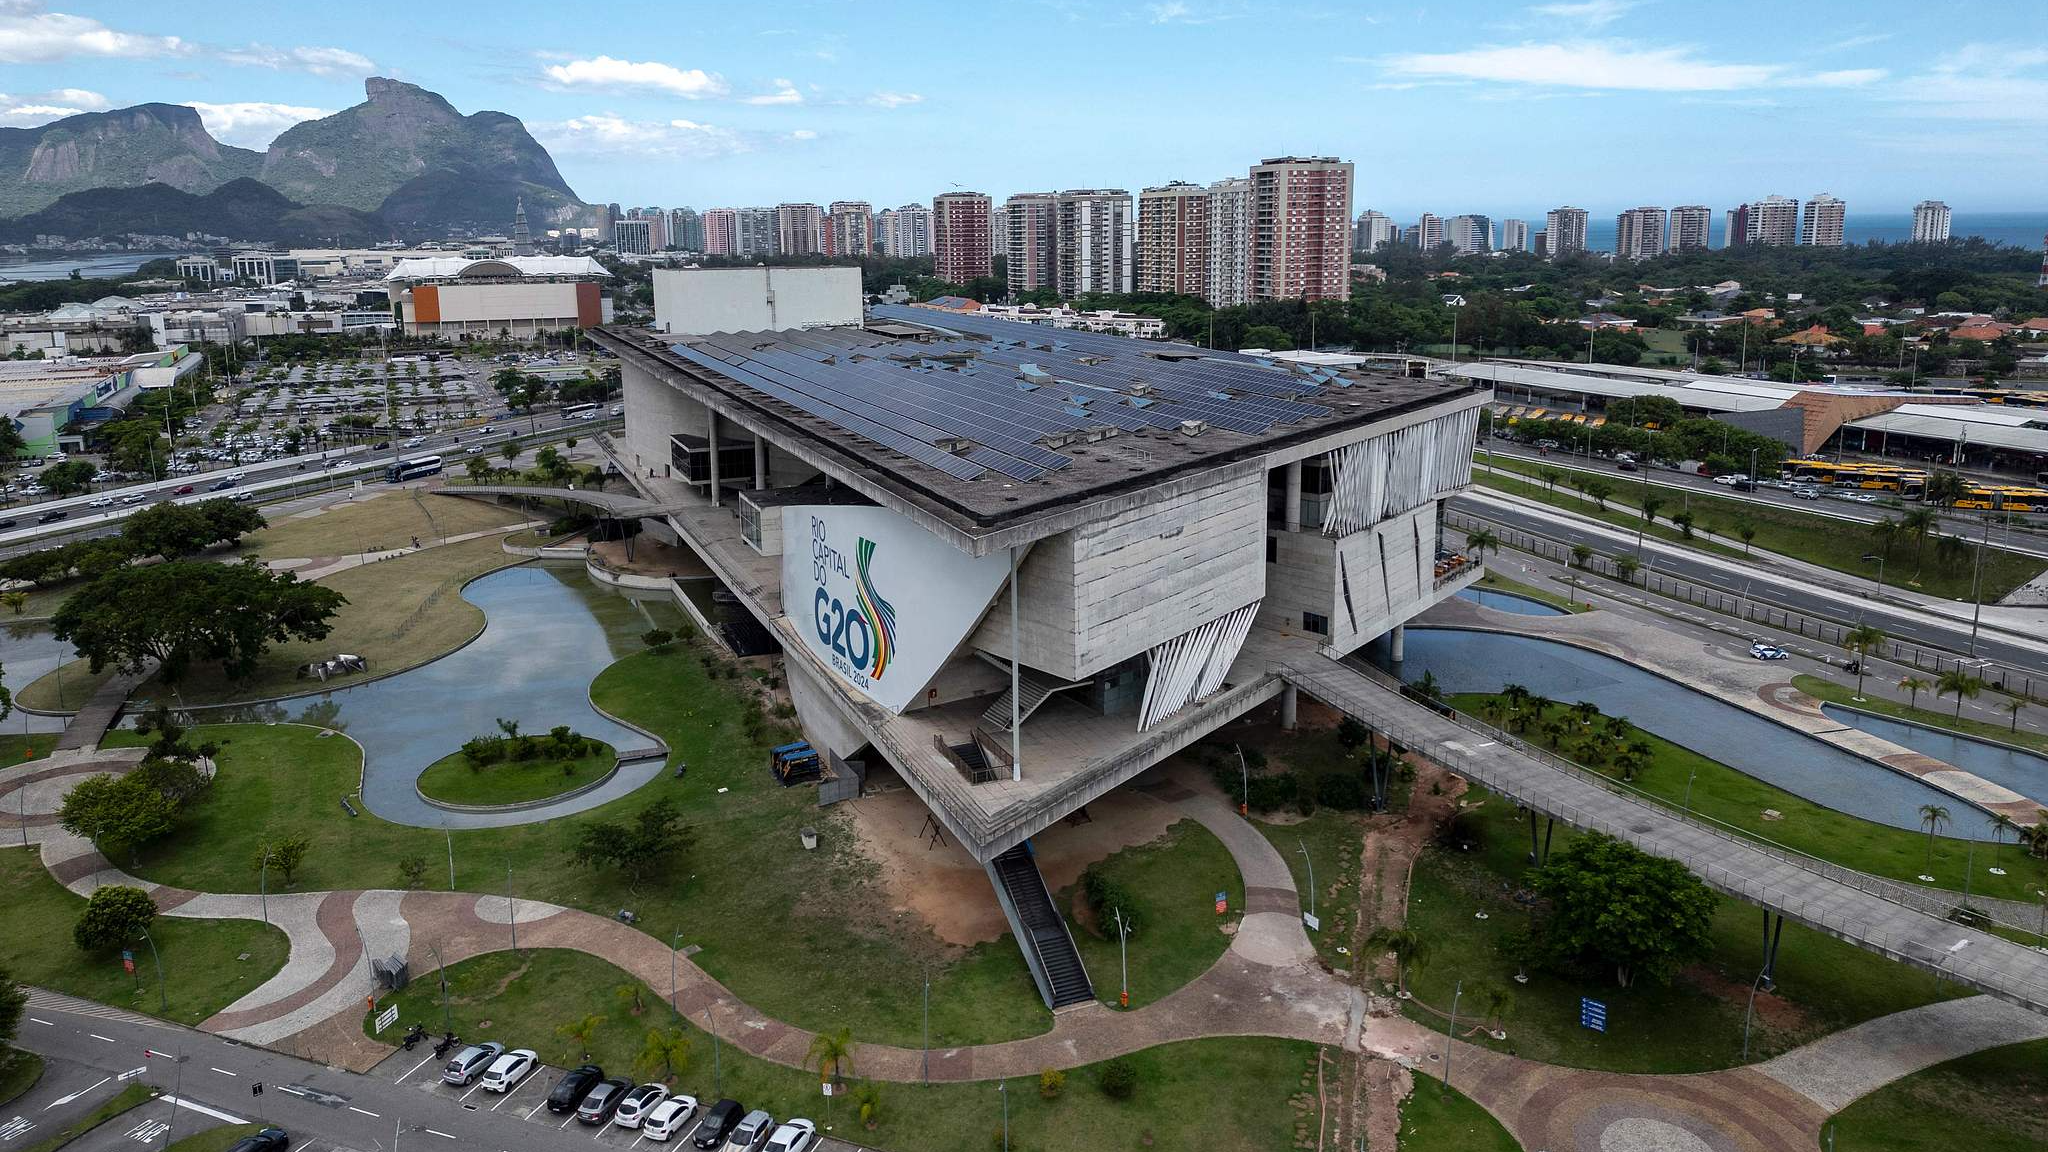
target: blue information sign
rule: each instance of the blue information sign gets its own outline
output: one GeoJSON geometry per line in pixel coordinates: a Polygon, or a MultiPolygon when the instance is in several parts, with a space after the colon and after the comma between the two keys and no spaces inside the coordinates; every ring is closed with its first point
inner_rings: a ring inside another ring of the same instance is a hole
{"type": "Polygon", "coordinates": [[[1604,1033],[1606,1029],[1607,1007],[1604,1002],[1582,997],[1581,1002],[1581,1022],[1582,1026],[1595,1031],[1604,1033]]]}

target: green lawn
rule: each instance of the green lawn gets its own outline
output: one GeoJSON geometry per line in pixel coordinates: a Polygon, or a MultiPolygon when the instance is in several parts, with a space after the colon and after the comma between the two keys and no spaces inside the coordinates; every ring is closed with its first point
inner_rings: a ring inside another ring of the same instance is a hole
{"type": "Polygon", "coordinates": [[[600,743],[598,752],[568,760],[537,759],[522,761],[506,761],[485,766],[473,766],[459,750],[432,763],[420,775],[416,785],[427,797],[450,803],[470,805],[497,805],[544,799],[593,782],[612,769],[618,757],[611,745],[600,743]]]}
{"type": "MultiPolygon", "coordinates": [[[[1679,530],[1661,522],[1646,526],[1632,503],[1617,496],[1609,496],[1600,508],[1562,483],[1554,490],[1537,481],[1519,478],[1506,472],[1475,469],[1474,480],[1479,485],[1530,499],[1570,512],[1595,519],[1628,532],[1643,530],[1647,537],[1673,543],[1683,543],[1715,555],[1737,559],[1744,555],[1738,541],[1726,543],[1708,539],[1697,527],[1695,537],[1687,541],[1679,530]]],[[[1520,463],[1497,457],[1495,464],[1520,463]]],[[[1660,514],[1667,515],[1676,509],[1660,510],[1660,514]]]]}
{"type": "MultiPolygon", "coordinates": [[[[1243,882],[1234,861],[1220,840],[1194,820],[1182,819],[1151,843],[1121,850],[1095,866],[1129,893],[1136,905],[1127,912],[1137,918],[1138,927],[1128,938],[1132,1009],[1148,1004],[1175,990],[1206,971],[1227,948],[1230,938],[1222,929],[1239,921],[1244,904],[1243,882]],[[1216,892],[1227,891],[1231,915],[1218,917],[1213,906],[1216,892]]],[[[1099,999],[1117,1004],[1122,970],[1114,921],[1104,923],[1093,929],[1073,918],[1079,882],[1056,895],[1057,904],[1070,918],[1070,928],[1099,999]]]]}
{"type": "MultiPolygon", "coordinates": [[[[1550,587],[1526,583],[1509,578],[1489,568],[1478,582],[1477,586],[1534,599],[1571,613],[1581,613],[1593,610],[1593,606],[1588,603],[1581,594],[1574,591],[1564,592],[1555,591],[1550,587]]],[[[1569,588],[1569,584],[1559,586],[1569,588]]]]}
{"type": "Polygon", "coordinates": [[[44,1061],[39,1055],[24,1050],[0,1047],[0,1106],[6,1105],[33,1087],[43,1073],[44,1061]]]}
{"type": "MultiPolygon", "coordinates": [[[[1952,836],[1938,836],[1932,845],[1924,834],[1854,817],[1807,800],[1651,734],[1639,731],[1634,738],[1643,740],[1653,750],[1649,769],[1639,772],[1633,786],[1675,807],[1685,805],[1690,781],[1690,811],[1815,856],[1879,876],[1917,885],[1922,874],[1935,876],[1935,886],[1961,892],[1972,853],[1965,841],[1952,836]],[[1778,819],[1766,819],[1765,811],[1777,811],[1778,819]]],[[[1956,822],[1947,831],[1968,831],[1986,842],[1975,851],[1976,874],[1969,884],[1972,893],[2026,901],[2034,900],[2036,889],[2048,886],[2048,861],[2032,858],[2009,842],[2002,849],[1992,846],[1988,818],[1959,802],[1951,808],[1956,822]],[[1987,869],[2001,866],[2007,874],[1999,877],[1987,869]]],[[[1483,717],[1486,694],[1455,694],[1447,701],[1461,712],[1483,717]]],[[[1518,735],[1540,746],[1550,746],[1534,721],[1518,735]]],[[[1563,714],[1564,704],[1552,707],[1550,715],[1563,714]]]]}
{"type": "Polygon", "coordinates": [[[18,1152],[55,1152],[93,1129],[154,1098],[155,1092],[148,1085],[130,1082],[117,1093],[90,1111],[64,1127],[34,1143],[19,1149],[18,1152]]]}
{"type": "MultiPolygon", "coordinates": [[[[1016,945],[1007,937],[970,949],[951,948],[930,935],[912,912],[892,909],[876,883],[875,866],[856,851],[847,817],[817,808],[813,790],[778,787],[765,769],[766,753],[788,730],[770,724],[750,737],[733,681],[712,680],[697,649],[677,644],[667,652],[629,655],[599,675],[590,692],[600,707],[658,733],[691,769],[685,782],[664,774],[632,795],[563,821],[453,833],[460,890],[503,892],[508,861],[518,895],[609,914],[631,907],[651,934],[702,946],[695,960],[739,995],[767,1014],[818,1030],[848,1025],[872,1039],[915,1044],[921,1031],[920,993],[930,972],[933,1043],[981,1043],[1035,1034],[1051,1025],[1016,945]],[[594,821],[626,819],[662,796],[677,800],[692,828],[693,843],[669,877],[636,889],[623,875],[572,866],[566,853],[578,827],[594,821]],[[797,849],[800,828],[817,827],[822,845],[815,853],[797,849]]],[[[245,724],[202,727],[195,738],[226,741],[213,794],[189,810],[178,833],[143,851],[139,873],[160,882],[210,891],[255,891],[255,846],[265,837],[294,831],[313,841],[295,884],[301,890],[398,886],[397,861],[416,854],[430,861],[429,884],[441,888],[446,845],[442,831],[392,825],[370,814],[349,818],[338,800],[357,789],[361,767],[356,746],[297,726],[245,724]]]]}
{"type": "Polygon", "coordinates": [[[235,1125],[224,1125],[180,1139],[169,1145],[163,1152],[224,1152],[238,1141],[263,1129],[265,1125],[257,1123],[235,1125]]]}
{"type": "Polygon", "coordinates": [[[0,735],[0,767],[11,766],[47,756],[52,749],[58,737],[58,733],[14,733],[0,735]]]}
{"type": "MultiPolygon", "coordinates": [[[[1497,468],[1534,478],[1547,468],[1563,474],[1554,493],[1542,485],[1476,471],[1475,480],[1574,511],[1589,513],[1592,505],[1568,485],[1577,477],[1596,476],[1614,487],[1607,504],[1627,507],[1618,519],[1597,513],[1601,519],[1633,529],[1640,521],[1640,498],[1647,486],[1663,499],[1658,512],[1663,518],[1688,509],[1696,518],[1695,532],[1705,533],[1711,525],[1714,535],[1740,550],[1740,540],[1733,535],[1735,525],[1745,518],[1758,529],[1750,545],[1873,581],[1879,565],[1862,557],[1877,551],[1867,526],[1776,505],[1701,493],[1685,493],[1549,463],[1494,455],[1492,462],[1497,468]]],[[[1886,582],[1953,599],[1968,599],[1974,574],[1968,564],[1946,571],[1934,566],[1931,540],[1922,551],[1898,547],[1885,566],[1886,582]]],[[[2037,558],[1996,548],[1986,550],[1982,573],[1982,594],[1987,603],[1998,600],[2039,573],[2045,565],[2037,558]]],[[[1677,539],[1676,530],[1660,526],[1651,532],[1663,539],[1677,539]]],[[[1691,544],[1713,550],[1722,547],[1696,538],[1691,544]]]]}
{"type": "Polygon", "coordinates": [[[1440,1082],[1417,1072],[1411,1094],[1401,1103],[1400,1152],[1522,1152],[1522,1147],[1485,1109],[1454,1089],[1447,1093],[1440,1082]]]}
{"type": "MultiPolygon", "coordinates": [[[[1057,1100],[1040,1099],[1036,1077],[1008,1081],[1011,1147],[1025,1152],[1121,1148],[1206,1148],[1286,1151],[1300,1110],[1290,1097],[1313,1088],[1314,1046],[1299,1042],[1248,1037],[1167,1044],[1129,1057],[1138,1072],[1138,1088],[1131,1101],[1115,1102],[1098,1090],[1096,1067],[1072,1069],[1057,1100]]],[[[449,967],[450,1012],[457,1034],[532,1048],[553,1063],[582,1059],[584,1048],[557,1032],[561,1025],[593,1015],[601,1017],[587,1050],[610,1074],[655,1077],[662,1069],[635,1063],[647,1031],[672,1023],[659,990],[641,986],[641,1012],[618,989],[637,985],[621,970],[581,953],[542,949],[518,957],[494,953],[449,967]]],[[[993,1083],[882,1085],[882,1121],[872,1132],[855,1127],[850,1102],[822,1100],[816,1072],[776,1066],[721,1043],[715,1057],[709,1035],[683,1023],[691,1041],[688,1061],[676,1086],[706,1100],[726,1095],[780,1117],[807,1116],[869,1146],[895,1152],[948,1152],[987,1147],[1001,1128],[1003,1100],[993,1083]]],[[[440,1027],[439,981],[427,969],[397,998],[402,1022],[440,1027]]],[[[855,1041],[874,1039],[856,1029],[855,1041]]]]}
{"type": "MultiPolygon", "coordinates": [[[[1528,826],[1511,805],[1476,788],[1467,793],[1467,824],[1478,843],[1470,853],[1430,847],[1417,863],[1410,892],[1408,923],[1432,942],[1432,955],[1409,975],[1409,985],[1422,1003],[1447,1012],[1457,980],[1465,981],[1464,1018],[1482,1009],[1474,1001],[1475,989],[1488,985],[1506,990],[1512,999],[1500,1018],[1507,1041],[1474,1040],[1541,1062],[1625,1072],[1678,1073],[1705,1071],[1739,1064],[1746,993],[1761,964],[1762,914],[1753,906],[1724,897],[1713,922],[1711,953],[1666,986],[1639,983],[1625,990],[1607,978],[1583,979],[1531,969],[1526,985],[1513,982],[1518,966],[1501,952],[1503,942],[1531,925],[1530,911],[1512,897],[1525,887],[1528,826]],[[1598,1034],[1580,1026],[1580,997],[1591,997],[1607,1003],[1607,1032],[1598,1034]]],[[[1749,1060],[1760,1060],[1849,1025],[1961,993],[1950,984],[1938,995],[1931,976],[1793,924],[1785,925],[1777,966],[1778,998],[1764,1002],[1752,1034],[1749,1060]]],[[[1411,1016],[1441,1029],[1444,1017],[1410,1004],[1411,1016]]],[[[1552,851],[1561,850],[1575,833],[1560,824],[1553,835],[1552,851]]]]}
{"type": "Polygon", "coordinates": [[[188,1024],[197,1024],[265,981],[282,967],[289,948],[284,933],[254,920],[205,921],[161,916],[149,928],[163,963],[169,1009],[162,1012],[154,962],[147,943],[135,945],[137,971],[133,977],[124,972],[119,954],[83,954],[73,945],[70,933],[86,902],[58,885],[46,872],[34,847],[0,849],[0,887],[9,893],[0,910],[0,965],[19,981],[188,1024]]]}
{"type": "Polygon", "coordinates": [[[389,491],[373,498],[339,502],[316,514],[273,516],[270,526],[244,538],[236,552],[268,558],[329,557],[408,546],[415,536],[427,544],[437,539],[516,524],[535,518],[522,510],[476,499],[444,497],[407,490],[389,491]]]}
{"type": "Polygon", "coordinates": [[[1956,1148],[1979,1152],[2035,1152],[2048,1145],[2048,1040],[1988,1050],[1935,1066],[1895,1082],[1851,1104],[1832,1119],[1836,1147],[1847,1152],[1947,1152],[1956,1148]]]}
{"type": "Polygon", "coordinates": [[[1358,877],[1365,819],[1362,814],[1319,808],[1312,817],[1284,824],[1254,818],[1253,824],[1289,864],[1303,913],[1311,910],[1309,873],[1312,866],[1315,879],[1315,912],[1322,927],[1307,932],[1324,962],[1341,975],[1350,973],[1355,958],[1337,948],[1349,949],[1359,910],[1358,877]]]}
{"type": "MultiPolygon", "coordinates": [[[[1841,685],[1817,676],[1801,674],[1792,677],[1793,686],[1815,698],[1920,724],[2026,748],[2048,755],[2048,734],[2016,730],[2006,723],[1988,722],[1965,716],[1959,718],[1954,711],[1912,706],[1874,696],[1856,702],[1853,681],[1841,685]]],[[[1947,700],[1953,708],[1952,697],[1936,697],[1931,687],[1922,692],[1935,706],[1947,700]]],[[[1879,684],[1879,677],[1867,677],[1866,686],[1879,684]]],[[[1988,699],[2002,701],[2010,698],[1992,693],[1988,699]]],[[[1931,684],[1937,679],[1932,674],[1919,677],[1931,684]]],[[[1886,679],[1885,684],[1889,688],[1895,683],[1886,679]]]]}

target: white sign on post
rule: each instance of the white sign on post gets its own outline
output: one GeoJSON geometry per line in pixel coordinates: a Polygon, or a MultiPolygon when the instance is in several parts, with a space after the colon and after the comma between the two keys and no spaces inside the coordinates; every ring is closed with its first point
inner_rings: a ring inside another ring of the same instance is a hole
{"type": "Polygon", "coordinates": [[[1319,917],[1311,913],[1305,912],[1302,915],[1302,919],[1305,925],[1311,930],[1320,931],[1319,917]]]}
{"type": "Polygon", "coordinates": [[[821,1086],[823,1096],[830,1097],[834,1095],[834,1085],[829,1081],[822,1081],[821,1086]]]}
{"type": "Polygon", "coordinates": [[[384,1009],[375,1019],[375,1030],[380,1033],[396,1022],[399,1015],[399,1009],[397,1005],[393,1004],[384,1009]]]}
{"type": "Polygon", "coordinates": [[[783,511],[782,599],[787,613],[809,652],[842,681],[893,712],[901,713],[919,694],[979,620],[1008,574],[1007,555],[974,557],[955,549],[893,511],[868,506],[791,506],[783,511]]]}

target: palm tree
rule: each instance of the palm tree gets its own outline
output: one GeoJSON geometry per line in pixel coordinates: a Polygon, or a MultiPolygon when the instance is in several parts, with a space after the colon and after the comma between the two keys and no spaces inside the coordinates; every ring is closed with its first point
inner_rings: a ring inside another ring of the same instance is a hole
{"type": "Polygon", "coordinates": [[[852,1070],[854,1042],[850,1028],[843,1027],[834,1032],[820,1032],[813,1037],[807,1056],[807,1063],[816,1065],[822,1081],[835,1081],[843,1074],[852,1070]]]}
{"type": "Polygon", "coordinates": [[[2027,704],[2027,700],[2023,698],[2015,698],[1998,705],[2003,710],[2007,710],[2011,717],[2010,732],[2016,733],[2017,720],[2020,713],[2027,704]]]}
{"type": "Polygon", "coordinates": [[[1938,519],[1932,508],[1920,507],[1907,512],[1897,520],[1902,536],[1913,540],[1915,565],[1921,562],[1928,536],[1938,528],[1938,519]]]}
{"type": "Polygon", "coordinates": [[[616,998],[629,1005],[631,1014],[637,1016],[644,1012],[645,1006],[642,991],[643,986],[636,980],[618,985],[615,990],[616,998]]]}
{"type": "Polygon", "coordinates": [[[690,1061],[692,1043],[688,1034],[680,1027],[666,1028],[650,1028],[645,1036],[642,1049],[634,1061],[634,1069],[644,1077],[651,1076],[655,1070],[662,1070],[665,1079],[672,1080],[686,1071],[690,1061]]]}
{"type": "Polygon", "coordinates": [[[1627,782],[1632,782],[1653,763],[1653,750],[1646,741],[1636,740],[1628,743],[1616,758],[1616,763],[1623,773],[1622,779],[1627,782]]]}
{"type": "Polygon", "coordinates": [[[1426,700],[1437,700],[1441,698],[1442,688],[1431,671],[1425,670],[1421,677],[1413,683],[1412,687],[1416,694],[1426,700]]]}
{"type": "Polygon", "coordinates": [[[1745,556],[1750,554],[1751,544],[1758,531],[1757,525],[1746,517],[1736,522],[1735,529],[1735,534],[1743,541],[1745,556]]]}
{"type": "Polygon", "coordinates": [[[1927,680],[1912,676],[1907,676],[1898,681],[1896,686],[1900,689],[1909,691],[1909,708],[1916,705],[1918,691],[1925,690],[1932,686],[1927,680]]]}
{"type": "Polygon", "coordinates": [[[1597,704],[1591,701],[1582,699],[1571,705],[1569,711],[1572,717],[1583,726],[1590,726],[1594,720],[1600,716],[1600,710],[1597,704]]]}
{"type": "Polygon", "coordinates": [[[508,465],[517,459],[520,453],[519,445],[512,441],[508,441],[500,448],[500,454],[508,465]]]}
{"type": "Polygon", "coordinates": [[[1554,492],[1557,482],[1564,477],[1561,472],[1553,468],[1543,468],[1538,471],[1538,476],[1545,484],[1549,491],[1554,492]]]}
{"type": "Polygon", "coordinates": [[[1633,723],[1623,716],[1612,716],[1606,718],[1603,727],[1604,735],[1617,744],[1626,743],[1635,731],[1633,723]]]}
{"type": "Polygon", "coordinates": [[[1646,525],[1654,522],[1656,514],[1665,503],[1664,498],[1652,492],[1646,490],[1639,500],[1639,510],[1646,525]]]}
{"type": "Polygon", "coordinates": [[[1582,568],[1586,567],[1594,553],[1592,548],[1584,543],[1573,545],[1570,553],[1572,566],[1582,568]]]}
{"type": "Polygon", "coordinates": [[[1928,478],[1925,489],[1925,498],[1927,502],[1938,506],[1950,506],[1968,487],[1960,475],[1951,471],[1936,470],[1928,478]]]}
{"type": "Polygon", "coordinates": [[[1945,806],[1933,804],[1924,804],[1919,807],[1920,824],[1927,830],[1929,836],[1928,849],[1928,864],[1931,869],[1936,834],[1940,828],[1951,824],[1951,814],[1945,806]]]}
{"type": "Polygon", "coordinates": [[[1884,631],[1867,623],[1860,623],[1845,635],[1842,642],[1844,649],[1858,654],[1856,698],[1861,699],[1866,666],[1872,653],[1880,650],[1887,637],[1884,631]]]}
{"type": "Polygon", "coordinates": [[[591,1014],[578,1019],[566,1022],[558,1026],[556,1030],[557,1034],[573,1042],[576,1048],[587,1055],[594,1035],[605,1023],[605,1016],[597,1014],[591,1014]]]}
{"type": "Polygon", "coordinates": [[[1982,679],[1964,672],[1958,668],[1941,672],[1936,687],[1937,697],[1953,693],[1956,697],[1955,720],[1960,722],[1960,710],[1965,699],[1975,699],[1985,687],[1982,679]]]}
{"type": "Polygon", "coordinates": [[[1482,701],[1479,705],[1478,710],[1481,716],[1490,724],[1499,727],[1507,709],[1507,703],[1498,696],[1492,696],[1482,701]]]}
{"type": "Polygon", "coordinates": [[[2003,836],[2009,831],[2017,831],[2019,826],[2006,814],[2002,812],[1993,812],[1986,822],[1993,832],[1995,844],[1994,855],[1994,861],[1998,860],[1998,853],[2002,846],[2003,836]]]}
{"type": "Polygon", "coordinates": [[[1467,547],[1483,562],[1486,550],[1491,549],[1497,551],[1500,546],[1500,540],[1491,529],[1481,528],[1467,535],[1467,547]]]}
{"type": "Polygon", "coordinates": [[[1585,495],[1594,501],[1596,509],[1604,510],[1606,499],[1612,495],[1613,489],[1612,485],[1603,480],[1595,478],[1586,482],[1582,487],[1585,495]]]}
{"type": "Polygon", "coordinates": [[[1431,943],[1413,927],[1391,927],[1381,926],[1368,935],[1366,945],[1394,954],[1397,964],[1397,987],[1405,987],[1406,973],[1425,962],[1431,950],[1431,943]]]}
{"type": "Polygon", "coordinates": [[[1935,562],[1940,569],[1952,571],[1962,568],[1972,555],[1972,545],[1959,536],[1943,535],[1937,538],[1935,546],[1935,562]]]}
{"type": "Polygon", "coordinates": [[[1615,563],[1617,574],[1625,583],[1632,583],[1634,576],[1641,566],[1641,562],[1636,556],[1623,555],[1616,558],[1615,563]]]}

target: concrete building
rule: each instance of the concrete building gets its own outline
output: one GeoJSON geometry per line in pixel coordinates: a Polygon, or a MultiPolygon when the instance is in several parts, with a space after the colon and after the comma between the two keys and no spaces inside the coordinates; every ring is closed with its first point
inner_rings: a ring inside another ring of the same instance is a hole
{"type": "Polygon", "coordinates": [[[889,256],[909,258],[932,255],[931,216],[928,208],[921,204],[907,204],[894,209],[883,209],[878,225],[881,250],[889,256]]]}
{"type": "Polygon", "coordinates": [[[704,211],[702,219],[704,233],[702,251],[705,255],[732,256],[737,254],[737,233],[738,215],[736,210],[731,208],[711,208],[704,211]]]}
{"type": "Polygon", "coordinates": [[[1589,217],[1586,210],[1571,206],[1564,206],[1549,211],[1546,215],[1544,232],[1547,238],[1547,255],[1553,259],[1567,254],[1587,251],[1587,228],[1589,217]]]}
{"type": "Polygon", "coordinates": [[[300,276],[299,262],[288,253],[266,252],[238,252],[229,259],[234,281],[242,285],[267,286],[298,280],[300,276]]]}
{"type": "Polygon", "coordinates": [[[161,351],[109,357],[58,357],[41,360],[0,361],[0,421],[7,421],[23,439],[25,454],[41,456],[59,452],[83,451],[86,427],[118,416],[144,390],[169,386],[203,367],[203,358],[176,344],[161,351]]]}
{"type": "Polygon", "coordinates": [[[1255,300],[1308,299],[1348,299],[1350,287],[1349,262],[1353,164],[1331,157],[1289,157],[1270,158],[1251,168],[1252,204],[1250,250],[1250,299],[1255,300]]]}
{"type": "Polygon", "coordinates": [[[1744,219],[1744,243],[1783,246],[1789,246],[1797,243],[1800,211],[1798,200],[1772,195],[1747,204],[1744,219]]]}
{"type": "Polygon", "coordinates": [[[1135,291],[1191,294],[1207,299],[1207,276],[1211,244],[1210,225],[1210,192],[1205,186],[1178,181],[1142,190],[1138,198],[1135,291]]]}
{"type": "Polygon", "coordinates": [[[975,278],[991,276],[993,247],[990,198],[982,192],[946,192],[933,198],[931,210],[931,233],[934,252],[934,274],[938,279],[962,285],[975,278]]]}
{"type": "Polygon", "coordinates": [[[669,212],[669,233],[670,247],[686,252],[703,254],[707,252],[704,220],[697,211],[688,207],[678,207],[669,212]]]}
{"type": "Polygon", "coordinates": [[[1057,198],[1053,192],[1021,192],[1008,198],[1003,205],[1004,226],[999,246],[1006,256],[1007,289],[1013,297],[1018,293],[1045,289],[1057,291],[1057,198]]]}
{"type": "Polygon", "coordinates": [[[826,256],[868,256],[875,251],[875,229],[874,214],[870,203],[862,201],[834,201],[827,207],[821,245],[826,256]]]}
{"type": "Polygon", "coordinates": [[[1220,308],[1244,304],[1250,300],[1253,211],[1252,182],[1247,178],[1227,178],[1209,184],[1210,251],[1206,274],[1207,298],[1212,307],[1220,308]]]}
{"type": "Polygon", "coordinates": [[[1804,207],[1800,243],[1813,246],[1841,247],[1844,242],[1845,202],[1827,193],[1820,193],[1808,200],[1804,207]]]}
{"type": "Polygon", "coordinates": [[[1618,258],[1630,260],[1650,259],[1662,254],[1665,247],[1666,212],[1660,207],[1643,206],[1627,210],[1617,216],[1616,246],[1615,251],[1618,258]]]}
{"type": "Polygon", "coordinates": [[[1493,251],[1493,227],[1490,217],[1479,214],[1460,214],[1445,221],[1443,228],[1444,240],[1452,245],[1458,254],[1484,254],[1493,251]]]}
{"type": "Polygon", "coordinates": [[[1354,252],[1370,253],[1396,241],[1398,237],[1398,228],[1387,214],[1374,210],[1367,210],[1358,216],[1354,228],[1354,252]]]}
{"type": "Polygon", "coordinates": [[[1055,344],[1032,325],[884,305],[863,326],[679,340],[612,328],[592,337],[620,358],[627,416],[617,459],[643,496],[666,509],[652,528],[698,555],[754,630],[780,645],[797,718],[843,796],[857,792],[859,774],[894,773],[954,843],[984,865],[1043,1001],[1053,1009],[1093,1000],[1093,987],[1025,843],[1066,835],[1064,819],[1194,741],[1276,698],[1282,724],[1293,724],[1294,690],[1275,662],[1353,651],[1472,583],[1479,566],[1436,552],[1441,505],[1467,486],[1484,387],[1343,370],[1345,388],[1247,357],[1069,331],[1055,344]],[[1032,417],[1033,439],[1020,439],[982,406],[1032,417]],[[1184,399],[1189,382],[1262,401],[1184,399]],[[1086,379],[1096,384],[1088,405],[1064,398],[1086,379]]]}
{"type": "Polygon", "coordinates": [[[1724,245],[1731,248],[1743,246],[1749,242],[1751,209],[1746,202],[1726,211],[1724,245]]]}
{"type": "MultiPolygon", "coordinates": [[[[1167,334],[1164,319],[1107,309],[1079,310],[1063,305],[1044,307],[1033,305],[984,304],[962,297],[940,297],[916,306],[938,312],[961,313],[1067,330],[1102,333],[1138,339],[1163,340],[1167,334]]],[[[931,322],[943,325],[944,321],[935,319],[931,322]]]]}
{"type": "Polygon", "coordinates": [[[1427,252],[1433,251],[1446,240],[1444,220],[1432,213],[1421,213],[1416,224],[1416,246],[1421,250],[1427,252]]]}
{"type": "Polygon", "coordinates": [[[1915,205],[1913,213],[1912,241],[1916,243],[1938,243],[1947,241],[1951,234],[1951,210],[1944,202],[1937,200],[1925,200],[1915,205]]]}
{"type": "Polygon", "coordinates": [[[1131,194],[1121,189],[1082,189],[1061,191],[1056,195],[1056,233],[1055,278],[1062,299],[1072,299],[1088,293],[1127,293],[1132,291],[1134,226],[1131,194]]]}
{"type": "Polygon", "coordinates": [[[611,321],[611,302],[600,283],[610,275],[594,258],[566,256],[537,256],[482,259],[447,257],[401,261],[385,277],[399,321],[407,335],[458,340],[509,334],[512,338],[525,339],[568,328],[588,329],[611,321]]]}
{"type": "Polygon", "coordinates": [[[861,270],[850,266],[802,267],[763,266],[719,269],[653,269],[652,277],[657,330],[687,336],[764,330],[789,331],[815,327],[858,325],[861,321],[861,270]]]}
{"type": "Polygon", "coordinates": [[[1520,219],[1508,218],[1501,222],[1500,248],[1502,251],[1519,252],[1533,251],[1532,236],[1528,222],[1520,219]]]}
{"type": "Polygon", "coordinates": [[[776,236],[774,253],[779,256],[808,256],[822,254],[824,245],[825,210],[816,204],[786,202],[776,207],[776,236]]]}
{"type": "Polygon", "coordinates": [[[659,231],[654,220],[650,218],[629,218],[614,221],[612,229],[612,246],[619,255],[650,255],[661,248],[659,231]]]}
{"type": "Polygon", "coordinates": [[[778,211],[775,207],[756,206],[737,209],[737,215],[733,256],[741,258],[768,258],[777,254],[778,211]]]}
{"type": "Polygon", "coordinates": [[[1672,251],[1704,250],[1710,247],[1711,209],[1703,205],[1681,205],[1670,210],[1667,237],[1668,248],[1672,251]]]}

